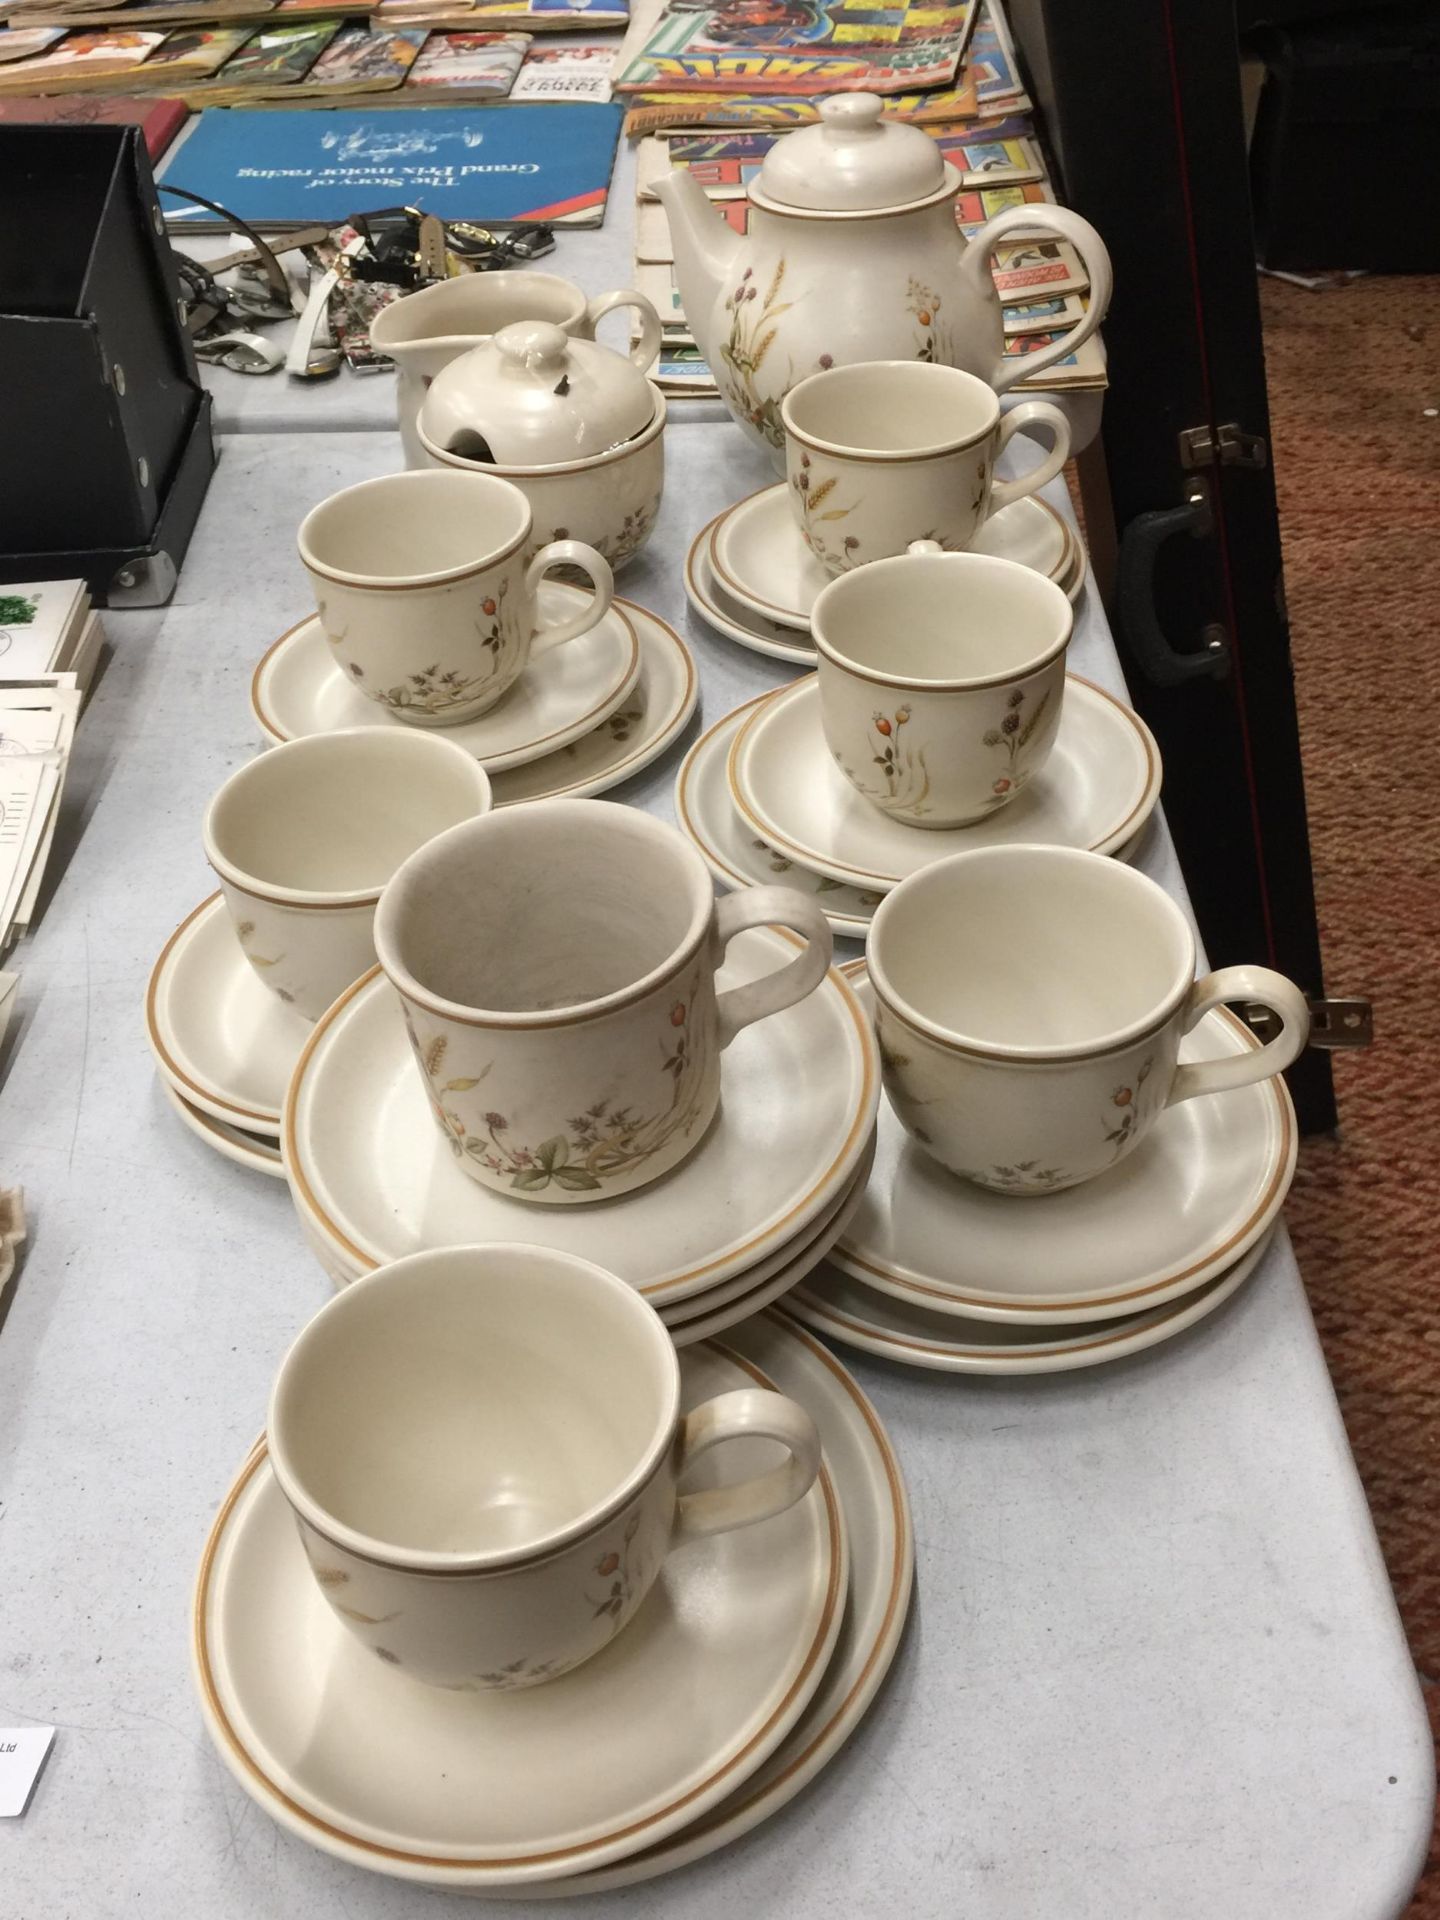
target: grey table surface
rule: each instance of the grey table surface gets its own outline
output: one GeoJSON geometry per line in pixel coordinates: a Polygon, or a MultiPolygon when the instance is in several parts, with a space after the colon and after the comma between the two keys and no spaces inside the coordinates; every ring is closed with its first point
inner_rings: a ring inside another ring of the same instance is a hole
{"type": "MultiPolygon", "coordinates": [[[[1398,1912],[1420,1867],[1432,1806],[1433,1759],[1419,1692],[1294,1260],[1283,1238],[1229,1306],[1170,1344],[1097,1371],[1031,1379],[957,1380],[851,1358],[896,1442],[912,1496],[919,1557],[914,1615],[890,1682],[846,1751],[796,1803],[730,1850],[669,1879],[581,1904],[582,1912],[703,1919],[881,1913],[997,1919],[1372,1920],[1398,1912]]],[[[205,798],[258,744],[246,697],[254,659],[308,604],[292,538],[302,511],[337,486],[399,464],[391,434],[241,435],[228,443],[172,606],[108,619],[115,649],[79,732],[52,899],[22,965],[21,1011],[0,1067],[0,1177],[26,1187],[32,1234],[0,1334],[0,1724],[56,1723],[59,1741],[27,1816],[0,1828],[0,1901],[12,1920],[92,1920],[156,1907],[206,1920],[322,1915],[371,1920],[437,1911],[429,1894],[341,1865],[281,1832],[235,1786],[206,1742],[187,1667],[189,1587],[211,1516],[258,1430],[277,1359],[330,1289],[302,1242],[284,1187],[214,1157],[164,1105],[141,1028],[143,984],[164,937],[211,887],[198,836],[205,798]]],[[[785,673],[713,636],[684,610],[677,561],[702,518],[768,476],[729,428],[690,424],[672,430],[669,483],[657,537],[622,586],[685,631],[701,664],[707,721],[785,673]]],[[[1122,681],[1102,613],[1084,598],[1073,664],[1118,692],[1122,681]]],[[[620,795],[668,813],[678,748],[620,795]]],[[[1182,892],[1163,825],[1140,853],[1146,871],[1182,892]]]]}

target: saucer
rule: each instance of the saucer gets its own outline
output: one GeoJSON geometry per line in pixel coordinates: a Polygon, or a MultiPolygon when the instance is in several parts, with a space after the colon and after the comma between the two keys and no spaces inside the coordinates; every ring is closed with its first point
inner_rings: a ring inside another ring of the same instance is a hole
{"type": "Polygon", "coordinates": [[[1108,1320],[1101,1325],[1064,1322],[1026,1330],[937,1313],[877,1291],[834,1268],[819,1268],[786,1299],[783,1310],[812,1328],[856,1348],[905,1365],[965,1374],[1022,1375],[1071,1371],[1115,1360],[1165,1342],[1214,1312],[1241,1287],[1270,1249],[1275,1227],[1231,1268],[1172,1304],[1108,1320]]]}
{"type": "MultiPolygon", "coordinates": [[[[1276,1077],[1224,1093],[1196,1097],[1170,1109],[1122,1163],[1097,1179],[1045,1196],[1020,1197],[989,1192],[948,1173],[908,1137],[886,1099],[881,1102],[875,1166],[865,1199],[829,1259],[872,1288],[934,1312],[1023,1325],[1106,1320],[1188,1294],[1230,1266],[1269,1230],[1283,1206],[1296,1165],[1297,1125],[1285,1081],[1276,1077]]],[[[1214,1008],[1181,1043],[1182,1062],[1243,1054],[1261,1045],[1255,1035],[1229,1011],[1214,1008]]],[[[868,985],[861,978],[863,1004],[871,1005],[868,985]]]]}
{"type": "Polygon", "coordinates": [[[998,844],[1041,843],[1113,853],[1135,838],[1159,798],[1161,775],[1159,751],[1147,727],[1131,710],[1089,682],[1069,674],[1056,742],[1046,763],[1014,800],[977,823],[957,828],[926,830],[889,817],[860,796],[835,764],[821,725],[818,679],[812,674],[781,688],[756,707],[732,744],[727,768],[731,795],[744,821],[776,850],[826,875],[859,887],[887,891],[906,877],[950,853],[998,844]]]}
{"type": "MultiPolygon", "coordinates": [[[[472,753],[491,774],[539,759],[595,730],[624,701],[640,676],[640,639],[621,602],[615,603],[595,628],[535,661],[492,709],[472,720],[435,730],[472,753]]],[[[251,704],[264,734],[271,743],[354,726],[409,727],[387,708],[369,700],[340,672],[317,616],[311,615],[280,637],[263,656],[252,677],[251,704]]],[[[580,590],[547,580],[540,588],[539,605],[550,619],[566,616],[584,596],[580,590]]]]}
{"type": "Polygon", "coordinates": [[[220,892],[204,900],[171,935],[152,969],[146,995],[146,1028],[162,1076],[192,1107],[244,1131],[279,1138],[282,1100],[293,1068],[313,1030],[310,1022],[287,1008],[260,981],[240,947],[220,892]]]}
{"type": "Polygon", "coordinates": [[[658,759],[685,729],[697,704],[699,684],[694,660],[683,640],[666,622],[633,601],[617,601],[639,636],[641,664],[639,677],[627,698],[591,733],[542,758],[493,776],[492,793],[496,808],[527,800],[596,795],[614,788],[658,759]]]}
{"type": "MultiPolygon", "coordinates": [[[[541,1882],[619,1860],[676,1833],[734,1793],[783,1741],[821,1685],[842,1624],[848,1583],[845,1525],[829,1470],[797,1506],[759,1525],[696,1541],[668,1556],[655,1587],[630,1625],[591,1661],[544,1685],[514,1693],[454,1693],[425,1686],[375,1659],[334,1615],[317,1586],[262,1441],[248,1459],[217,1516],[202,1558],[194,1605],[193,1667],[208,1732],[234,1778],[280,1825],[335,1857],[400,1878],[475,1893],[541,1882]]],[[[771,1380],[753,1361],[703,1347],[682,1359],[683,1405],[771,1380]]],[[[717,1485],[720,1468],[702,1461],[693,1480],[717,1485]]]]}
{"type": "MultiPolygon", "coordinates": [[[[808,635],[813,601],[833,577],[810,552],[791,509],[788,485],[782,481],[745,498],[718,516],[713,523],[707,552],[714,580],[748,619],[755,618],[808,635]]],[[[1031,496],[1005,507],[983,524],[969,550],[1016,561],[1059,581],[1073,564],[1073,541],[1066,521],[1052,506],[1031,496]]]]}
{"type": "Polygon", "coordinates": [[[683,582],[690,605],[707,624],[744,647],[766,656],[809,666],[815,665],[816,651],[808,638],[808,621],[804,635],[730,601],[722,586],[714,579],[709,556],[710,540],[721,514],[698,533],[687,552],[683,582]]]}
{"type": "Polygon", "coordinates": [[[236,1164],[278,1179],[284,1180],[283,1163],[277,1142],[260,1134],[246,1131],[213,1117],[184,1099],[171,1083],[162,1076],[159,1083],[167,1101],[187,1128],[222,1156],[236,1164]]]}
{"type": "Polygon", "coordinates": [[[742,818],[732,799],[726,770],[731,743],[755,708],[772,696],[768,693],[757,696],[709,727],[689,750],[678,772],[675,790],[677,824],[696,848],[714,877],[729,889],[777,884],[818,899],[835,934],[852,939],[865,938],[873,912],[885,895],[880,890],[863,891],[813,871],[766,844],[742,818]]]}
{"type": "Polygon", "coordinates": [[[771,1311],[726,1334],[724,1348],[761,1368],[781,1390],[804,1405],[815,1420],[842,1507],[850,1542],[850,1589],[841,1633],[819,1689],[796,1726],[741,1790],[667,1840],[609,1868],[546,1883],[535,1892],[547,1896],[599,1893],[632,1885],[701,1860],[753,1830],[802,1791],[836,1755],[869,1710],[898,1648],[907,1618],[913,1575],[913,1536],[900,1465],[876,1413],[845,1367],[805,1331],[771,1311]]]}
{"type": "MultiPolygon", "coordinates": [[[[879,1100],[878,1057],[870,1022],[848,982],[834,970],[807,999],[742,1031],[723,1057],[721,1111],[695,1152],[664,1178],[616,1200],[561,1209],[537,1206],[478,1185],[457,1168],[433,1120],[393,989],[376,968],[321,1016],[295,1070],[286,1103],[283,1139],[293,1199],[304,1223],[319,1231],[350,1276],[425,1247],[507,1240],[571,1250],[622,1275],[658,1304],[675,1302],[745,1272],[798,1240],[848,1183],[868,1148],[879,1100]]],[[[775,929],[755,929],[732,940],[718,981],[722,988],[760,977],[792,958],[797,938],[775,929]]]]}
{"type": "Polygon", "coordinates": [[[874,1141],[838,1204],[819,1229],[801,1236],[801,1245],[791,1242],[780,1259],[768,1264],[765,1278],[757,1280],[748,1274],[660,1311],[676,1347],[718,1334],[750,1318],[779,1299],[805,1277],[823,1260],[847,1227],[864,1195],[873,1162],[874,1141]]]}

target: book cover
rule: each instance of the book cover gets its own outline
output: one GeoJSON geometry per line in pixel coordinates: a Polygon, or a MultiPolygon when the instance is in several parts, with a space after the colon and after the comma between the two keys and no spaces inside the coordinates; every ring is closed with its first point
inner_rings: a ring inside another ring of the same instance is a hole
{"type": "Polygon", "coordinates": [[[422,104],[412,112],[339,109],[323,113],[206,111],[161,170],[161,199],[172,229],[213,227],[214,217],[165,196],[164,180],[204,195],[261,227],[338,223],[362,208],[403,204],[484,224],[547,222],[598,224],[603,215],[621,116],[618,106],[564,103],[516,106],[496,114],[422,104]]]}
{"type": "Polygon", "coordinates": [[[430,31],[425,28],[378,27],[357,21],[344,27],[298,84],[293,84],[294,94],[307,97],[330,93],[362,93],[398,88],[414,66],[430,31]]]}
{"type": "Polygon", "coordinates": [[[81,580],[36,582],[23,582],[0,585],[0,680],[21,680],[50,671],[66,652],[89,604],[89,594],[81,580]]]}
{"type": "Polygon", "coordinates": [[[578,100],[605,103],[611,99],[611,77],[619,49],[613,44],[593,43],[530,47],[509,96],[511,101],[534,100],[578,100]]]}
{"type": "Polygon", "coordinates": [[[183,28],[171,31],[134,76],[134,82],[156,90],[180,90],[191,81],[210,76],[244,46],[253,31],[248,25],[224,28],[183,28]]]}
{"type": "Polygon", "coordinates": [[[440,98],[461,96],[478,99],[508,95],[530,42],[528,34],[467,31],[432,31],[406,81],[406,94],[440,98]]]}
{"type": "Polygon", "coordinates": [[[64,37],[66,29],[61,26],[11,29],[0,33],[0,63],[7,64],[18,59],[27,58],[47,50],[64,37]]]}
{"type": "Polygon", "coordinates": [[[340,30],[340,21],[333,19],[309,24],[290,24],[263,28],[232,56],[203,89],[187,88],[187,96],[290,84],[303,79],[340,30]]]}
{"type": "MultiPolygon", "coordinates": [[[[627,94],[626,137],[667,130],[714,128],[785,128],[813,124],[818,118],[818,97],[780,94],[753,97],[701,91],[676,92],[658,86],[627,94]]],[[[976,118],[978,107],[972,80],[963,72],[954,85],[884,96],[883,118],[924,126],[976,118]]]]}
{"type": "Polygon", "coordinates": [[[614,83],[617,91],[694,89],[741,94],[811,94],[858,88],[885,93],[948,85],[955,79],[971,23],[973,0],[903,0],[885,8],[869,0],[707,0],[670,0],[645,42],[614,83]]]}
{"type": "Polygon", "coordinates": [[[71,34],[48,52],[0,68],[0,90],[7,92],[56,93],[99,82],[140,65],[165,37],[162,31],[120,31],[71,34]]]}
{"type": "Polygon", "coordinates": [[[1088,276],[1078,254],[1069,243],[1058,239],[1025,238],[1004,241],[996,248],[992,263],[992,273],[1003,302],[1017,302],[1087,288],[1088,276]]]}
{"type": "Polygon", "coordinates": [[[164,98],[147,99],[94,94],[34,98],[0,98],[0,124],[139,125],[152,163],[159,160],[189,116],[183,102],[164,98]]]}

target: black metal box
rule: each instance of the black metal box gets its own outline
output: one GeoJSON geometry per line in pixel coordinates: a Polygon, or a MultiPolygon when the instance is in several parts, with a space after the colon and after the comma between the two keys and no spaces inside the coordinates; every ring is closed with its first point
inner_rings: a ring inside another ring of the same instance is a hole
{"type": "Polygon", "coordinates": [[[179,291],[144,142],[137,127],[0,126],[0,578],[84,577],[99,603],[155,604],[169,597],[214,464],[208,399],[179,312],[179,291]]]}

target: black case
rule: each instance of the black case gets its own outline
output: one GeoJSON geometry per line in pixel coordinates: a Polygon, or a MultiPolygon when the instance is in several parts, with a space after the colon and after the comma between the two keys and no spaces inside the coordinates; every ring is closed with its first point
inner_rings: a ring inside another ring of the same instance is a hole
{"type": "Polygon", "coordinates": [[[214,465],[210,396],[203,391],[179,310],[180,291],[164,230],[147,153],[138,127],[0,126],[0,579],[84,577],[98,604],[154,605],[169,598],[214,465]]]}

